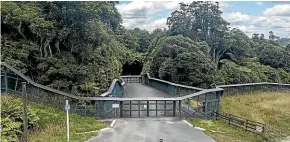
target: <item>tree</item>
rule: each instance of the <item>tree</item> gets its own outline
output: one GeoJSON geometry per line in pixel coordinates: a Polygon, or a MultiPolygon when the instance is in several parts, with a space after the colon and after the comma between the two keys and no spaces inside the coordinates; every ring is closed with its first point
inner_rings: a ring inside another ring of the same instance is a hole
{"type": "Polygon", "coordinates": [[[167,24],[169,28],[171,35],[176,35],[181,34],[194,40],[195,41],[206,41],[211,48],[211,53],[212,61],[217,65],[221,58],[226,52],[228,46],[226,44],[228,37],[228,27],[229,23],[224,20],[221,16],[222,12],[219,9],[218,1],[215,5],[211,2],[193,2],[190,4],[180,3],[180,10],[175,10],[167,20],[167,24]]]}
{"type": "Polygon", "coordinates": [[[288,44],[285,48],[285,50],[289,51],[290,53],[290,44],[288,44]]]}
{"type": "Polygon", "coordinates": [[[17,68],[37,82],[61,90],[74,93],[82,93],[88,91],[86,96],[94,96],[106,91],[112,80],[120,75],[122,64],[126,59],[131,57],[126,57],[126,47],[115,40],[113,34],[120,26],[122,19],[119,13],[115,7],[116,2],[3,2],[1,12],[1,26],[6,27],[1,32],[1,42],[2,52],[1,54],[2,60],[17,68]],[[92,88],[98,91],[89,91],[87,90],[92,88]]]}
{"type": "Polygon", "coordinates": [[[254,41],[255,42],[259,42],[260,41],[259,38],[259,34],[255,33],[252,35],[253,42],[254,41]]]}
{"type": "Polygon", "coordinates": [[[214,65],[210,60],[209,55],[209,48],[207,44],[203,42],[195,42],[180,35],[178,36],[164,37],[156,44],[155,50],[152,50],[151,56],[153,56],[152,60],[150,60],[150,72],[156,77],[166,80],[187,85],[200,86],[207,87],[214,82],[213,77],[216,69],[214,65]]]}

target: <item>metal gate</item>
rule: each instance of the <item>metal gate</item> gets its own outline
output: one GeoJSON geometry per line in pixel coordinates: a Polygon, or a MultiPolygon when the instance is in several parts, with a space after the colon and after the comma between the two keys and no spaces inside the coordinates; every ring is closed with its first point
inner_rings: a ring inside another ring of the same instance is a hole
{"type": "Polygon", "coordinates": [[[139,117],[175,117],[176,115],[176,101],[163,101],[158,100],[154,101],[145,101],[142,100],[138,101],[122,101],[120,105],[120,117],[128,117],[132,118],[139,117]]]}

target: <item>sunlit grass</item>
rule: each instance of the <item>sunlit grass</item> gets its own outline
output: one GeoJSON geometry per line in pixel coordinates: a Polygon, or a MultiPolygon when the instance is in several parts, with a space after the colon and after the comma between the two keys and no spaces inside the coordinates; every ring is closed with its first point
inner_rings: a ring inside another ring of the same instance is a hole
{"type": "Polygon", "coordinates": [[[222,120],[206,119],[193,118],[189,122],[195,126],[201,127],[206,129],[205,133],[214,139],[218,142],[234,142],[239,141],[258,142],[267,141],[267,139],[261,135],[249,132],[245,132],[243,129],[236,127],[230,127],[226,122],[222,120]]]}
{"type": "Polygon", "coordinates": [[[277,141],[285,136],[290,134],[290,92],[255,92],[255,93],[235,95],[236,96],[226,96],[221,98],[221,111],[229,113],[266,124],[267,128],[265,134],[263,135],[254,134],[249,132],[245,132],[242,128],[231,127],[225,122],[221,120],[210,120],[192,119],[191,123],[196,126],[202,127],[207,129],[206,133],[212,137],[219,142],[245,141],[250,141],[254,142],[259,141],[277,141]],[[220,131],[218,132],[212,132],[209,130],[220,131]],[[284,133],[283,137],[281,133],[284,133]]]}
{"type": "Polygon", "coordinates": [[[190,103],[192,107],[197,107],[201,105],[199,102],[193,99],[186,99],[183,101],[187,104],[190,103]]]}
{"type": "Polygon", "coordinates": [[[257,92],[252,94],[242,95],[231,96],[223,97],[221,100],[221,111],[230,113],[247,118],[251,120],[257,121],[263,123],[273,126],[274,128],[289,132],[290,132],[290,92],[275,92],[261,93],[257,92]]]}
{"type": "MultiPolygon", "coordinates": [[[[58,108],[47,107],[47,106],[41,104],[31,103],[30,102],[30,107],[38,111],[37,115],[41,118],[39,123],[40,127],[38,131],[34,133],[30,136],[29,141],[35,142],[38,141],[46,142],[57,141],[66,141],[66,113],[62,110],[58,108]]],[[[98,130],[107,126],[104,124],[91,117],[82,117],[78,115],[74,114],[70,114],[70,141],[82,141],[82,142],[94,136],[97,136],[97,132],[87,133],[85,134],[80,132],[85,132],[98,130]]]]}
{"type": "MultiPolygon", "coordinates": [[[[29,103],[29,108],[36,111],[36,115],[40,118],[37,122],[38,126],[38,128],[29,134],[29,142],[62,142],[66,141],[66,113],[62,109],[54,107],[52,107],[41,104],[30,102],[29,103]]],[[[87,133],[81,133],[84,132],[93,131],[101,129],[105,127],[106,127],[106,125],[91,117],[82,117],[78,115],[74,114],[70,114],[69,118],[70,120],[70,141],[75,142],[81,142],[85,141],[94,136],[98,136],[97,132],[87,133]]],[[[20,102],[15,100],[19,100],[21,101],[21,99],[19,98],[12,97],[10,96],[4,95],[0,98],[7,97],[4,99],[9,99],[10,103],[20,102]]]]}

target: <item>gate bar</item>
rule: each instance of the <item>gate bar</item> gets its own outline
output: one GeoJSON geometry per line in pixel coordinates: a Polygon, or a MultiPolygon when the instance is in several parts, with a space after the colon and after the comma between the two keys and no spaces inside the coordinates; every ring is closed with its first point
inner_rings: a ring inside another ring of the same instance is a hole
{"type": "Polygon", "coordinates": [[[179,101],[179,116],[181,119],[181,101],[179,101]]]}
{"type": "Polygon", "coordinates": [[[149,101],[147,101],[147,117],[149,117],[149,101]]]}
{"type": "Polygon", "coordinates": [[[138,101],[138,117],[140,117],[140,101],[138,101]]]}
{"type": "Polygon", "coordinates": [[[173,101],[173,117],[175,117],[176,109],[176,101],[173,101]]]}
{"type": "Polygon", "coordinates": [[[122,119],[123,115],[123,101],[120,101],[120,116],[122,119]]]}
{"type": "Polygon", "coordinates": [[[157,100],[156,103],[156,118],[157,116],[157,111],[158,107],[157,106],[157,100]]]}
{"type": "Polygon", "coordinates": [[[130,103],[130,117],[132,117],[131,112],[132,112],[131,109],[131,100],[130,103]]]}
{"type": "Polygon", "coordinates": [[[166,116],[166,101],[164,101],[164,116],[166,116]]]}

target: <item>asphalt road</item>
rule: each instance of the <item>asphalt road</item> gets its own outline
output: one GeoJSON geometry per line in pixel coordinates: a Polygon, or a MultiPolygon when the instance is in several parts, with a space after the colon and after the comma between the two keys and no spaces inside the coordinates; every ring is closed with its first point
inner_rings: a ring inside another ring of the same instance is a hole
{"type": "Polygon", "coordinates": [[[149,86],[140,84],[138,83],[127,83],[125,86],[125,97],[172,97],[168,95],[168,94],[153,88],[149,86]]]}
{"type": "MultiPolygon", "coordinates": [[[[136,83],[127,83],[125,87],[125,97],[170,97],[168,94],[148,86],[136,83]]],[[[157,101],[157,105],[156,105],[156,101],[150,101],[149,104],[149,117],[164,116],[168,117],[168,116],[172,117],[173,115],[173,102],[171,101],[166,101],[166,115],[164,111],[165,108],[165,102],[163,101],[157,101]],[[157,114],[156,111],[156,106],[157,108],[159,110],[163,110],[163,111],[157,111],[157,114]]],[[[124,117],[143,117],[147,117],[147,101],[139,101],[141,102],[135,101],[131,101],[131,104],[136,104],[131,106],[131,116],[130,115],[130,102],[128,101],[124,103],[124,110],[128,110],[124,112],[124,117]],[[140,112],[137,110],[141,110],[140,112]]]]}
{"type": "MultiPolygon", "coordinates": [[[[167,117],[172,116],[173,112],[173,106],[172,102],[168,101],[166,105],[166,117],[164,117],[164,111],[158,111],[156,116],[156,111],[150,111],[149,114],[150,117],[147,117],[147,107],[145,107],[146,101],[131,101],[131,105],[132,104],[136,104],[140,103],[140,109],[138,105],[132,105],[131,110],[142,110],[139,115],[137,111],[132,111],[131,114],[132,117],[140,117],[138,118],[129,118],[117,119],[114,127],[100,133],[98,137],[89,140],[89,142],[159,142],[160,138],[163,138],[163,142],[214,142],[214,140],[208,136],[203,133],[203,132],[192,127],[183,122],[180,118],[176,117],[167,117]]],[[[148,86],[140,84],[131,84],[129,83],[125,85],[125,97],[172,97],[172,96],[148,86]]],[[[157,105],[157,109],[164,109],[164,101],[159,101],[157,105]]],[[[156,109],[156,102],[149,102],[149,108],[153,110],[156,109]]],[[[129,111],[124,112],[124,117],[129,117],[130,115],[129,111]]],[[[130,106],[130,105],[124,105],[125,110],[130,110],[130,106]]],[[[183,103],[182,105],[183,108],[187,108],[183,103]]],[[[129,104],[130,102],[124,102],[124,104],[129,104]]],[[[176,112],[176,116],[178,116],[179,112],[176,112]]]]}
{"type": "Polygon", "coordinates": [[[131,118],[129,119],[118,119],[116,122],[114,127],[100,133],[98,137],[89,140],[89,142],[159,142],[160,138],[163,138],[163,142],[214,142],[214,140],[205,134],[201,131],[191,127],[182,121],[176,118],[131,118]]]}
{"type": "MultiPolygon", "coordinates": [[[[149,86],[137,83],[127,83],[125,86],[125,97],[175,97],[168,94],[158,90],[149,86]]],[[[167,101],[166,108],[166,115],[165,112],[161,109],[165,109],[164,103],[166,102],[162,101],[158,101],[157,104],[158,104],[156,107],[156,103],[155,101],[151,101],[149,105],[149,109],[153,111],[149,111],[149,116],[152,117],[160,116],[164,116],[168,117],[169,116],[173,117],[173,102],[171,101],[167,101]],[[161,111],[157,111],[157,115],[156,112],[156,108],[161,111]]],[[[131,100],[131,104],[137,104],[135,105],[131,105],[131,109],[131,110],[135,110],[137,111],[131,111],[131,117],[147,117],[147,112],[146,101],[140,101],[140,110],[141,110],[139,115],[137,110],[139,110],[138,101],[132,101],[131,100]]],[[[183,104],[182,102],[181,107],[183,111],[181,113],[182,117],[186,117],[190,115],[187,114],[193,115],[196,111],[184,103],[183,104]]],[[[123,103],[128,105],[124,105],[124,109],[129,111],[124,111],[124,117],[130,117],[130,109],[129,104],[130,102],[125,102],[123,103]]],[[[176,112],[176,116],[180,115],[179,114],[178,109],[178,103],[176,103],[176,108],[177,108],[176,112]]]]}

